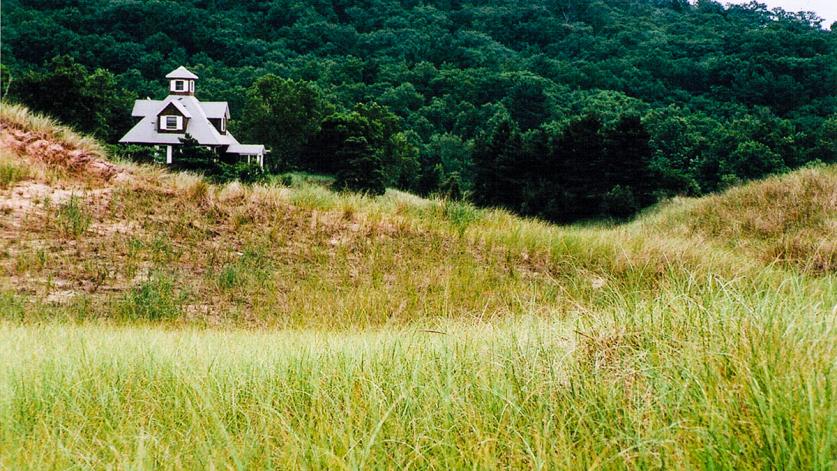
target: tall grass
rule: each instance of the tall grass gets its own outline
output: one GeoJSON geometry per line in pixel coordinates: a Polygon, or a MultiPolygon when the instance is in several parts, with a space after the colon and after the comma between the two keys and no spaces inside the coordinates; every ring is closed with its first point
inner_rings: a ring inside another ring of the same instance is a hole
{"type": "Polygon", "coordinates": [[[16,162],[4,158],[0,154],[0,190],[6,189],[18,182],[26,179],[30,175],[28,167],[16,162]]]}
{"type": "Polygon", "coordinates": [[[429,329],[410,327],[363,332],[158,330],[154,328],[2,324],[0,337],[0,465],[14,469],[68,467],[345,469],[388,468],[621,468],[834,469],[837,409],[834,385],[835,339],[834,292],[813,300],[798,283],[762,294],[719,279],[705,287],[693,280],[672,285],[649,303],[622,298],[614,308],[549,319],[534,317],[485,324],[442,322],[429,329]]]}
{"type": "MultiPolygon", "coordinates": [[[[55,211],[43,201],[0,234],[0,469],[88,468],[261,469],[471,468],[835,469],[837,453],[837,369],[837,286],[828,241],[834,240],[834,167],[805,170],[701,200],[677,200],[623,226],[560,227],[462,203],[423,199],[393,190],[379,197],[338,194],[299,178],[285,184],[213,186],[197,176],[134,165],[130,178],[107,183],[94,205],[73,197],[55,211]],[[51,214],[74,240],[56,238],[51,214]]],[[[0,119],[59,139],[51,121],[4,107],[0,119]]],[[[79,175],[55,176],[74,189],[79,175]]],[[[41,169],[29,178],[45,181],[41,169]]]]}
{"type": "Polygon", "coordinates": [[[105,153],[101,145],[94,138],[82,135],[69,127],[60,124],[55,120],[42,114],[32,112],[25,106],[0,100],[0,124],[31,132],[71,148],[79,149],[94,155],[103,156],[105,153]]]}

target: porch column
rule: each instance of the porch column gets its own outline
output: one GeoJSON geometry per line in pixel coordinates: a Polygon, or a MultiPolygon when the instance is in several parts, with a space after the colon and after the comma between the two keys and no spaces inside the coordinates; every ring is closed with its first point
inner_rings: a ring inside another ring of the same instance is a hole
{"type": "Polygon", "coordinates": [[[171,145],[166,146],[166,163],[171,165],[172,161],[173,150],[171,145]]]}

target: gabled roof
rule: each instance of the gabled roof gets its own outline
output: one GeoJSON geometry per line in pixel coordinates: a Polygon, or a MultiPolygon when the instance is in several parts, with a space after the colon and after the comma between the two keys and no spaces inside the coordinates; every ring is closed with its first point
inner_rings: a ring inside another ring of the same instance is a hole
{"type": "Polygon", "coordinates": [[[160,109],[161,106],[164,101],[162,100],[156,100],[146,99],[144,100],[136,100],[133,107],[132,112],[132,117],[144,117],[160,109]]]}
{"type": "Polygon", "coordinates": [[[230,117],[229,107],[227,102],[199,102],[208,118],[216,119],[225,118],[229,119],[230,117]]]}
{"type": "Polygon", "coordinates": [[[183,105],[181,100],[170,100],[172,101],[167,101],[165,105],[158,110],[154,115],[158,115],[164,111],[167,107],[171,105],[175,107],[184,117],[188,118],[192,118],[192,115],[187,108],[183,105]]]}
{"type": "Polygon", "coordinates": [[[181,66],[166,75],[166,78],[171,79],[184,79],[197,80],[199,77],[184,67],[181,66]]]}

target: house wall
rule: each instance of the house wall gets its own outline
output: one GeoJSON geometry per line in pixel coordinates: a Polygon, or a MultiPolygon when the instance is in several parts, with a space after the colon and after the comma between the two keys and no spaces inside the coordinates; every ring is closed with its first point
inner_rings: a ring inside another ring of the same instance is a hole
{"type": "Polygon", "coordinates": [[[195,87],[195,81],[186,79],[172,79],[170,82],[170,93],[176,95],[194,95],[195,87]],[[179,82],[185,82],[185,90],[177,90],[175,85],[179,82]]]}

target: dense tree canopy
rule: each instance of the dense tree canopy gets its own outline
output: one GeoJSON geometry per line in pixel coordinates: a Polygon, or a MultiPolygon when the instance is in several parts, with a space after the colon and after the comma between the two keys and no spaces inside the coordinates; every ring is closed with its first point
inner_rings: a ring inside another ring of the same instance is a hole
{"type": "Polygon", "coordinates": [[[343,172],[345,187],[356,188],[365,174],[377,179],[367,187],[378,193],[382,183],[421,192],[463,193],[479,203],[505,206],[524,213],[562,220],[603,215],[624,216],[666,195],[712,192],[734,182],[796,167],[814,160],[835,161],[837,119],[837,36],[811,14],[770,10],[757,2],[726,7],[712,0],[487,0],[186,0],[182,1],[6,0],[2,57],[12,79],[9,95],[111,141],[130,124],[125,96],[162,98],[166,92],[163,75],[182,64],[199,74],[198,94],[201,99],[230,101],[238,138],[267,143],[274,151],[275,167],[343,172]],[[338,168],[338,154],[372,172],[338,168]]]}

